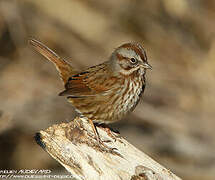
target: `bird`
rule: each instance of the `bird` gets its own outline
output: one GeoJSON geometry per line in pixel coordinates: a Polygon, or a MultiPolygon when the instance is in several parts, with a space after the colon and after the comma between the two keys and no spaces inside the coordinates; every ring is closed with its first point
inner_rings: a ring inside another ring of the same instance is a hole
{"type": "Polygon", "coordinates": [[[54,64],[59,73],[64,85],[64,90],[58,94],[61,96],[66,96],[69,101],[80,115],[87,118],[92,127],[96,138],[99,143],[104,145],[100,138],[94,123],[105,124],[113,123],[120,120],[124,117],[136,107],[144,91],[146,84],[146,79],[145,77],[147,69],[152,69],[152,66],[148,62],[146,53],[144,48],[140,43],[134,42],[125,43],[115,49],[110,56],[105,62],[85,69],[86,70],[75,70],[70,63],[66,61],[45,45],[36,39],[29,39],[29,43],[41,54],[54,64]]]}

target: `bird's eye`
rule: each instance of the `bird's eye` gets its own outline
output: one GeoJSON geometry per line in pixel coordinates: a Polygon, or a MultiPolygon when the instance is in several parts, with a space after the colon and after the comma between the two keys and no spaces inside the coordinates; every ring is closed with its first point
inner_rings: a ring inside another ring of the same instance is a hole
{"type": "Polygon", "coordinates": [[[137,62],[138,61],[134,58],[131,58],[130,61],[132,64],[136,64],[137,62]]]}

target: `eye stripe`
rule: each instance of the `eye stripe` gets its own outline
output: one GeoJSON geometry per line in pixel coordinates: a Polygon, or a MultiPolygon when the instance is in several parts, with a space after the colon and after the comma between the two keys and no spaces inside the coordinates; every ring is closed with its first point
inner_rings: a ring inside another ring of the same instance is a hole
{"type": "Polygon", "coordinates": [[[147,58],[146,53],[142,46],[141,45],[136,43],[137,44],[135,44],[129,43],[125,44],[118,48],[123,48],[121,47],[133,50],[136,54],[140,56],[142,60],[147,61],[147,58]]]}
{"type": "Polygon", "coordinates": [[[120,61],[124,59],[125,59],[127,58],[121,55],[122,54],[117,53],[116,55],[120,61]]]}

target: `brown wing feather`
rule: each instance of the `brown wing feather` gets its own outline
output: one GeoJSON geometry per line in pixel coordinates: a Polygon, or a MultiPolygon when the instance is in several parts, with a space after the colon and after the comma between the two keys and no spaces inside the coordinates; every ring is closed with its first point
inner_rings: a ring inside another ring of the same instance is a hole
{"type": "Polygon", "coordinates": [[[92,91],[83,80],[83,77],[80,77],[76,78],[69,78],[69,79],[65,86],[66,90],[65,90],[58,95],[62,96],[72,96],[76,97],[81,96],[86,96],[93,95],[92,91]]]}
{"type": "Polygon", "coordinates": [[[84,72],[82,72],[71,77],[69,79],[65,86],[65,90],[58,95],[63,96],[78,97],[89,96],[95,96],[106,92],[110,89],[105,82],[105,80],[109,78],[105,78],[107,75],[108,77],[108,72],[105,70],[108,68],[105,68],[106,64],[105,63],[100,65],[92,67],[88,69],[84,72]]]}
{"type": "Polygon", "coordinates": [[[53,51],[43,44],[37,40],[33,39],[30,39],[29,42],[34,48],[34,49],[45,57],[55,65],[60,75],[62,80],[63,80],[64,84],[66,84],[68,80],[68,78],[76,73],[77,73],[71,65],[67,62],[61,58],[53,51]]]}

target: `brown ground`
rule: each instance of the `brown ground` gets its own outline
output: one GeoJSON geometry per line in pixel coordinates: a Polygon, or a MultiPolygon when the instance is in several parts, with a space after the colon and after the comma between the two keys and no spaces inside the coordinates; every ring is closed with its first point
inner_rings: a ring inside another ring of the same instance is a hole
{"type": "Polygon", "coordinates": [[[36,145],[33,139],[34,133],[53,124],[69,121],[74,117],[74,111],[64,98],[56,96],[63,88],[53,65],[32,50],[27,44],[27,38],[32,37],[39,39],[63,57],[67,57],[76,68],[84,68],[102,62],[109,56],[113,49],[124,42],[135,41],[143,43],[147,51],[149,62],[153,67],[153,71],[147,73],[147,85],[143,100],[132,114],[116,125],[121,134],[139,148],[170,169],[183,179],[192,180],[215,180],[215,124],[214,120],[215,114],[215,99],[214,95],[215,85],[215,40],[214,36],[215,30],[215,1],[209,0],[188,1],[184,0],[159,0],[155,1],[147,0],[110,0],[106,1],[92,0],[0,0],[0,7],[0,132],[0,169],[54,169],[64,171],[61,167],[36,145]]]}

